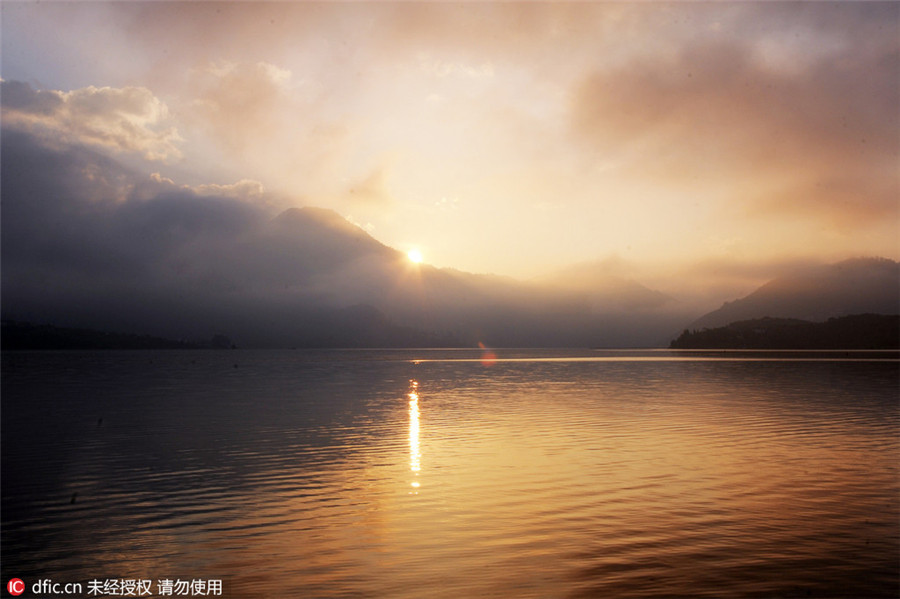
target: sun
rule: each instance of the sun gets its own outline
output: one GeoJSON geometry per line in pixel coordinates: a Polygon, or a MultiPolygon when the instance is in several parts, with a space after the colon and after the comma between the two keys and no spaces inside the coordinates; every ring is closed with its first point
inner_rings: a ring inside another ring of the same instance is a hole
{"type": "Polygon", "coordinates": [[[407,254],[409,260],[416,264],[422,263],[423,259],[422,253],[416,248],[412,248],[407,254]]]}

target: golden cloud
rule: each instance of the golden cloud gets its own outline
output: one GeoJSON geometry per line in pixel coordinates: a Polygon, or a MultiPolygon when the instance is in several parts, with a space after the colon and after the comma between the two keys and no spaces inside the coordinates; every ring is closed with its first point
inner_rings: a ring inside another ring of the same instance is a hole
{"type": "Polygon", "coordinates": [[[182,140],[174,126],[163,126],[169,119],[168,107],[146,88],[140,87],[111,88],[91,86],[66,92],[35,90],[26,83],[15,81],[4,81],[2,112],[5,125],[26,129],[38,135],[46,141],[66,144],[81,143],[118,152],[137,154],[148,160],[164,161],[180,157],[181,153],[176,144],[182,140]]]}
{"type": "Polygon", "coordinates": [[[852,61],[817,61],[798,73],[774,69],[748,46],[722,41],[686,45],[667,57],[655,56],[591,74],[573,91],[570,128],[579,142],[598,154],[598,159],[624,161],[632,174],[683,185],[714,181],[731,188],[731,199],[748,202],[752,212],[847,218],[857,222],[897,216],[898,175],[895,167],[900,156],[898,101],[897,55],[887,51],[858,56],[852,61]]]}

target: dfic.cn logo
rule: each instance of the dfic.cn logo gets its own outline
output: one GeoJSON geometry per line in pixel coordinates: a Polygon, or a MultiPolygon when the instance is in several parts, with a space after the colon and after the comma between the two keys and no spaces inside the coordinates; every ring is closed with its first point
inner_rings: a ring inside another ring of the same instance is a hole
{"type": "Polygon", "coordinates": [[[22,594],[25,589],[25,584],[22,580],[17,578],[14,578],[9,580],[7,587],[8,591],[11,595],[17,596],[22,594]]]}

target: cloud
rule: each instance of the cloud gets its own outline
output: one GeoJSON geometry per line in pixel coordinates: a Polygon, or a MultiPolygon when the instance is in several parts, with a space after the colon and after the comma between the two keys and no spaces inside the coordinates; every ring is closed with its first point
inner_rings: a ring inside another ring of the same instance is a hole
{"type": "Polygon", "coordinates": [[[81,277],[98,285],[102,282],[149,280],[163,275],[173,256],[190,247],[218,238],[222,243],[266,216],[260,207],[228,197],[202,195],[159,176],[146,177],[85,146],[71,145],[61,148],[50,146],[29,133],[4,128],[2,137],[3,247],[4,276],[27,278],[32,270],[39,279],[42,273],[55,283],[81,277]]]}
{"type": "Polygon", "coordinates": [[[2,81],[2,112],[5,125],[35,132],[46,140],[64,144],[81,143],[99,147],[118,153],[132,153],[152,161],[163,161],[178,158],[181,154],[176,144],[182,141],[174,126],[164,126],[169,119],[168,107],[144,87],[100,88],[92,86],[67,92],[34,90],[29,84],[18,81],[2,81]]]}
{"type": "Polygon", "coordinates": [[[897,43],[884,44],[864,53],[810,55],[801,70],[775,68],[750,45],[737,40],[702,41],[682,45],[669,55],[648,57],[592,73],[573,90],[570,125],[575,138],[603,161],[624,161],[633,176],[649,177],[684,186],[713,181],[730,190],[729,197],[750,207],[747,214],[796,215],[831,220],[848,218],[859,225],[897,216],[898,178],[895,165],[900,158],[898,72],[900,61],[897,43]]]}
{"type": "Polygon", "coordinates": [[[269,62],[220,61],[209,63],[195,70],[185,91],[181,114],[185,129],[196,142],[192,156],[203,165],[217,164],[220,173],[241,169],[246,176],[265,181],[267,186],[297,195],[327,196],[340,190],[353,147],[347,144],[353,123],[338,107],[324,102],[320,84],[310,74],[298,74],[269,62]]]}
{"type": "Polygon", "coordinates": [[[351,186],[349,190],[348,195],[351,205],[357,205],[369,207],[382,207],[392,202],[392,198],[387,188],[387,184],[391,169],[387,166],[382,166],[372,171],[365,177],[351,186]]]}
{"type": "MultiPolygon", "coordinates": [[[[895,256],[897,205],[897,3],[214,3],[55,3],[15,6],[5,21],[4,69],[19,77],[69,89],[103,81],[119,87],[138,80],[169,106],[168,120],[146,127],[156,132],[174,123],[186,143],[175,144],[185,155],[176,168],[143,167],[195,185],[211,181],[257,180],[284,197],[336,208],[376,227],[384,241],[398,245],[413,235],[430,238],[435,262],[475,270],[533,275],[538,269],[615,252],[642,260],[675,252],[686,261],[718,252],[706,239],[733,240],[721,253],[783,255],[813,247],[835,259],[860,247],[895,256]],[[443,198],[460,198],[456,211],[441,212],[443,198]],[[379,203],[386,183],[394,201],[379,203]]],[[[61,96],[37,91],[23,97],[5,93],[4,104],[28,107],[28,118],[48,120],[61,110],[61,96]]]]}
{"type": "Polygon", "coordinates": [[[280,133],[284,129],[283,112],[290,99],[289,94],[292,75],[290,71],[266,62],[249,63],[224,61],[210,64],[205,68],[197,72],[192,85],[194,96],[192,117],[205,124],[210,133],[231,152],[241,154],[246,151],[256,151],[257,147],[247,148],[247,141],[280,133]]]}
{"type": "Polygon", "coordinates": [[[169,192],[178,191],[201,196],[209,196],[236,199],[260,205],[264,205],[271,202],[267,197],[265,188],[261,182],[250,179],[243,179],[231,184],[221,184],[177,185],[173,180],[163,176],[159,173],[152,173],[148,181],[144,181],[144,191],[141,195],[146,197],[148,193],[155,195],[165,191],[169,192]]]}
{"type": "Polygon", "coordinates": [[[357,260],[392,252],[334,213],[322,210],[287,211],[275,218],[260,183],[246,179],[233,184],[181,185],[157,173],[149,176],[128,168],[86,145],[51,145],[28,131],[4,127],[0,140],[3,158],[0,175],[3,201],[2,242],[3,311],[4,317],[117,330],[151,331],[177,337],[187,334],[208,336],[211,331],[238,328],[259,339],[283,326],[297,311],[315,306],[330,287],[321,281],[341,281],[362,298],[367,287],[346,273],[368,272],[356,264],[357,260]]]}
{"type": "MultiPolygon", "coordinates": [[[[176,338],[201,338],[222,330],[246,345],[289,345],[309,334],[304,328],[311,323],[328,332],[314,311],[367,303],[405,324],[431,330],[490,330],[496,338],[514,342],[587,343],[602,330],[607,339],[648,343],[675,325],[691,305],[677,303],[631,282],[615,282],[616,275],[631,279],[639,269],[630,261],[614,257],[595,265],[596,283],[592,304],[583,301],[587,290],[529,285],[426,267],[411,268],[401,254],[375,241],[350,219],[322,209],[289,209],[275,216],[257,197],[265,194],[258,182],[245,180],[232,184],[181,185],[159,173],[145,176],[86,146],[51,147],[27,131],[4,129],[2,137],[2,261],[3,312],[6,318],[124,331],[149,332],[176,338]]],[[[750,261],[741,269],[720,261],[678,273],[681,289],[692,288],[695,297],[686,299],[712,305],[709,289],[735,288],[765,272],[750,261]]],[[[674,277],[672,268],[658,276],[674,277]]],[[[578,288],[586,279],[578,273],[578,288]]]]}
{"type": "Polygon", "coordinates": [[[446,77],[481,78],[490,78],[494,76],[494,70],[492,66],[489,62],[485,62],[479,65],[473,65],[460,62],[452,62],[439,60],[421,52],[417,57],[419,68],[428,75],[441,78],[446,77]]]}

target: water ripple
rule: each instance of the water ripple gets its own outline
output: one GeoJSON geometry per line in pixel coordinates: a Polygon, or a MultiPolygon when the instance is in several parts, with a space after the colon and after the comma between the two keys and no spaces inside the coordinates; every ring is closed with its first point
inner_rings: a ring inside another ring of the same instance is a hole
{"type": "Polygon", "coordinates": [[[14,376],[7,376],[10,358],[4,353],[2,575],[75,581],[110,576],[224,578],[233,597],[393,597],[895,597],[900,580],[900,515],[898,361],[890,355],[780,355],[606,354],[510,352],[486,368],[474,352],[416,352],[413,360],[409,352],[234,352],[95,353],[15,355],[14,376]]]}

